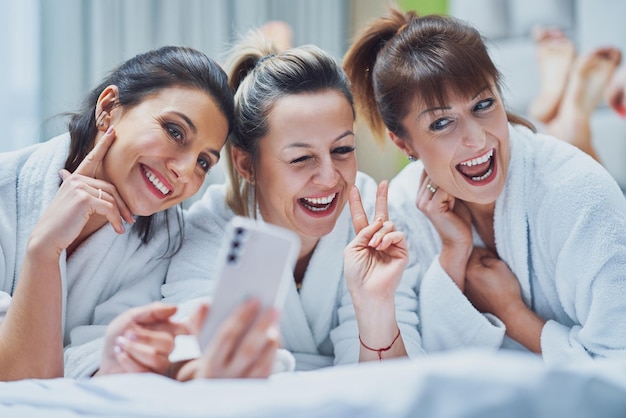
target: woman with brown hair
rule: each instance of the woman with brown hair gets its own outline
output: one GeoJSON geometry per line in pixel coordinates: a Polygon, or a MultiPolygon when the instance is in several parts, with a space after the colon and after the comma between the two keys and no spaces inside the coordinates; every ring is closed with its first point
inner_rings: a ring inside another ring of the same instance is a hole
{"type": "Polygon", "coordinates": [[[410,266],[418,281],[422,340],[426,350],[434,351],[468,346],[517,347],[541,354],[547,363],[624,354],[626,347],[626,329],[620,325],[626,318],[626,201],[616,182],[599,164],[578,149],[555,138],[535,133],[530,124],[506,111],[501,94],[501,78],[488,53],[480,34],[467,24],[451,17],[424,16],[392,10],[390,15],[373,21],[353,43],[345,58],[344,67],[352,81],[358,109],[380,137],[386,129],[390,138],[410,159],[422,161],[409,164],[390,184],[390,205],[394,206],[396,223],[409,236],[410,266]]]}

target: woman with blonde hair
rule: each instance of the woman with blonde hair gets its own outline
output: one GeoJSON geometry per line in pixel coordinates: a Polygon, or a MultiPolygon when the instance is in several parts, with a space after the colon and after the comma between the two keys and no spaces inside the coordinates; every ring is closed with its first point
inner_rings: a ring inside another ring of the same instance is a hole
{"type": "Polygon", "coordinates": [[[228,66],[229,81],[235,92],[236,125],[227,145],[229,172],[229,184],[211,186],[201,200],[189,208],[187,239],[171,264],[163,291],[166,301],[180,302],[194,296],[205,296],[214,280],[214,262],[209,255],[217,252],[220,233],[234,215],[251,217],[295,231],[301,239],[301,250],[287,290],[286,302],[280,319],[283,347],[295,354],[297,371],[338,364],[403,356],[422,352],[417,329],[416,298],[411,285],[401,280],[407,258],[404,236],[396,230],[387,213],[387,182],[377,188],[374,180],[357,171],[352,98],[347,79],[339,64],[328,54],[313,46],[303,46],[280,52],[254,32],[233,48],[228,66]]]}

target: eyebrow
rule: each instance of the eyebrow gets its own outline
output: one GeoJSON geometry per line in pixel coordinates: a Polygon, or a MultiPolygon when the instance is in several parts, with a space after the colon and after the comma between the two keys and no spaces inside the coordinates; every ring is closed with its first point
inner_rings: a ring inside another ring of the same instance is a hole
{"type": "MultiPolygon", "coordinates": [[[[434,107],[426,109],[419,113],[417,117],[419,118],[425,114],[439,110],[447,110],[451,108],[450,106],[441,106],[439,107],[434,107]]],[[[489,85],[487,85],[477,92],[471,99],[472,100],[476,99],[481,94],[486,90],[490,89],[492,87],[489,85]]]]}
{"type": "Polygon", "coordinates": [[[220,159],[220,152],[214,149],[209,149],[209,152],[215,156],[218,162],[220,159]]]}
{"type": "Polygon", "coordinates": [[[197,129],[192,120],[188,118],[184,113],[183,115],[183,113],[176,111],[171,112],[177,115],[185,121],[190,128],[194,134],[197,134],[197,129]]]}
{"type": "MultiPolygon", "coordinates": [[[[292,143],[285,147],[286,149],[291,148],[310,148],[312,144],[300,142],[295,142],[297,143],[292,143]]],[[[354,135],[354,134],[351,130],[347,130],[338,136],[333,140],[333,143],[338,141],[350,135],[354,135]]]]}

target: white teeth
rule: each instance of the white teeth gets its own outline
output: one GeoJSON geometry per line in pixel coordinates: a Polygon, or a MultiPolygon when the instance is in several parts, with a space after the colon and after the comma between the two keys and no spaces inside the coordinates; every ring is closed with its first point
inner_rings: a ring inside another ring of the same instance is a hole
{"type": "Polygon", "coordinates": [[[480,176],[472,177],[471,179],[476,182],[481,181],[485,179],[491,175],[493,171],[490,167],[489,169],[484,175],[480,176]]]}
{"type": "Polygon", "coordinates": [[[462,162],[461,161],[460,165],[471,166],[482,164],[486,162],[492,157],[493,153],[493,149],[484,154],[484,155],[468,161],[462,162]]]}
{"type": "Polygon", "coordinates": [[[314,212],[320,212],[328,209],[326,208],[328,207],[314,207],[306,205],[304,206],[308,207],[306,208],[314,212]]]}
{"type": "Polygon", "coordinates": [[[144,169],[144,172],[146,176],[150,181],[159,191],[165,195],[167,195],[170,191],[154,174],[146,169],[144,169]]]}
{"type": "Polygon", "coordinates": [[[301,200],[304,206],[309,210],[315,212],[319,212],[327,210],[337,195],[337,193],[324,197],[314,198],[302,198],[301,200]],[[310,206],[312,205],[318,205],[316,206],[310,206]],[[325,206],[318,206],[323,205],[325,206]]]}
{"type": "Polygon", "coordinates": [[[332,202],[336,196],[336,193],[326,197],[314,198],[302,198],[305,202],[312,203],[310,204],[324,205],[328,204],[332,202]]]}

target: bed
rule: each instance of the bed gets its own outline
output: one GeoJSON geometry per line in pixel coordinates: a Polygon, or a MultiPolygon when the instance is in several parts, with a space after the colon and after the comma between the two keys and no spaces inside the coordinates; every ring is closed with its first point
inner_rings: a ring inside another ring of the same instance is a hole
{"type": "Polygon", "coordinates": [[[264,380],[198,380],[182,383],[151,374],[118,375],[84,380],[58,379],[0,383],[0,417],[278,417],[482,417],[626,417],[626,361],[597,361],[571,366],[547,367],[534,355],[510,352],[458,351],[412,360],[402,360],[337,367],[310,372],[281,373],[264,380]]]}

